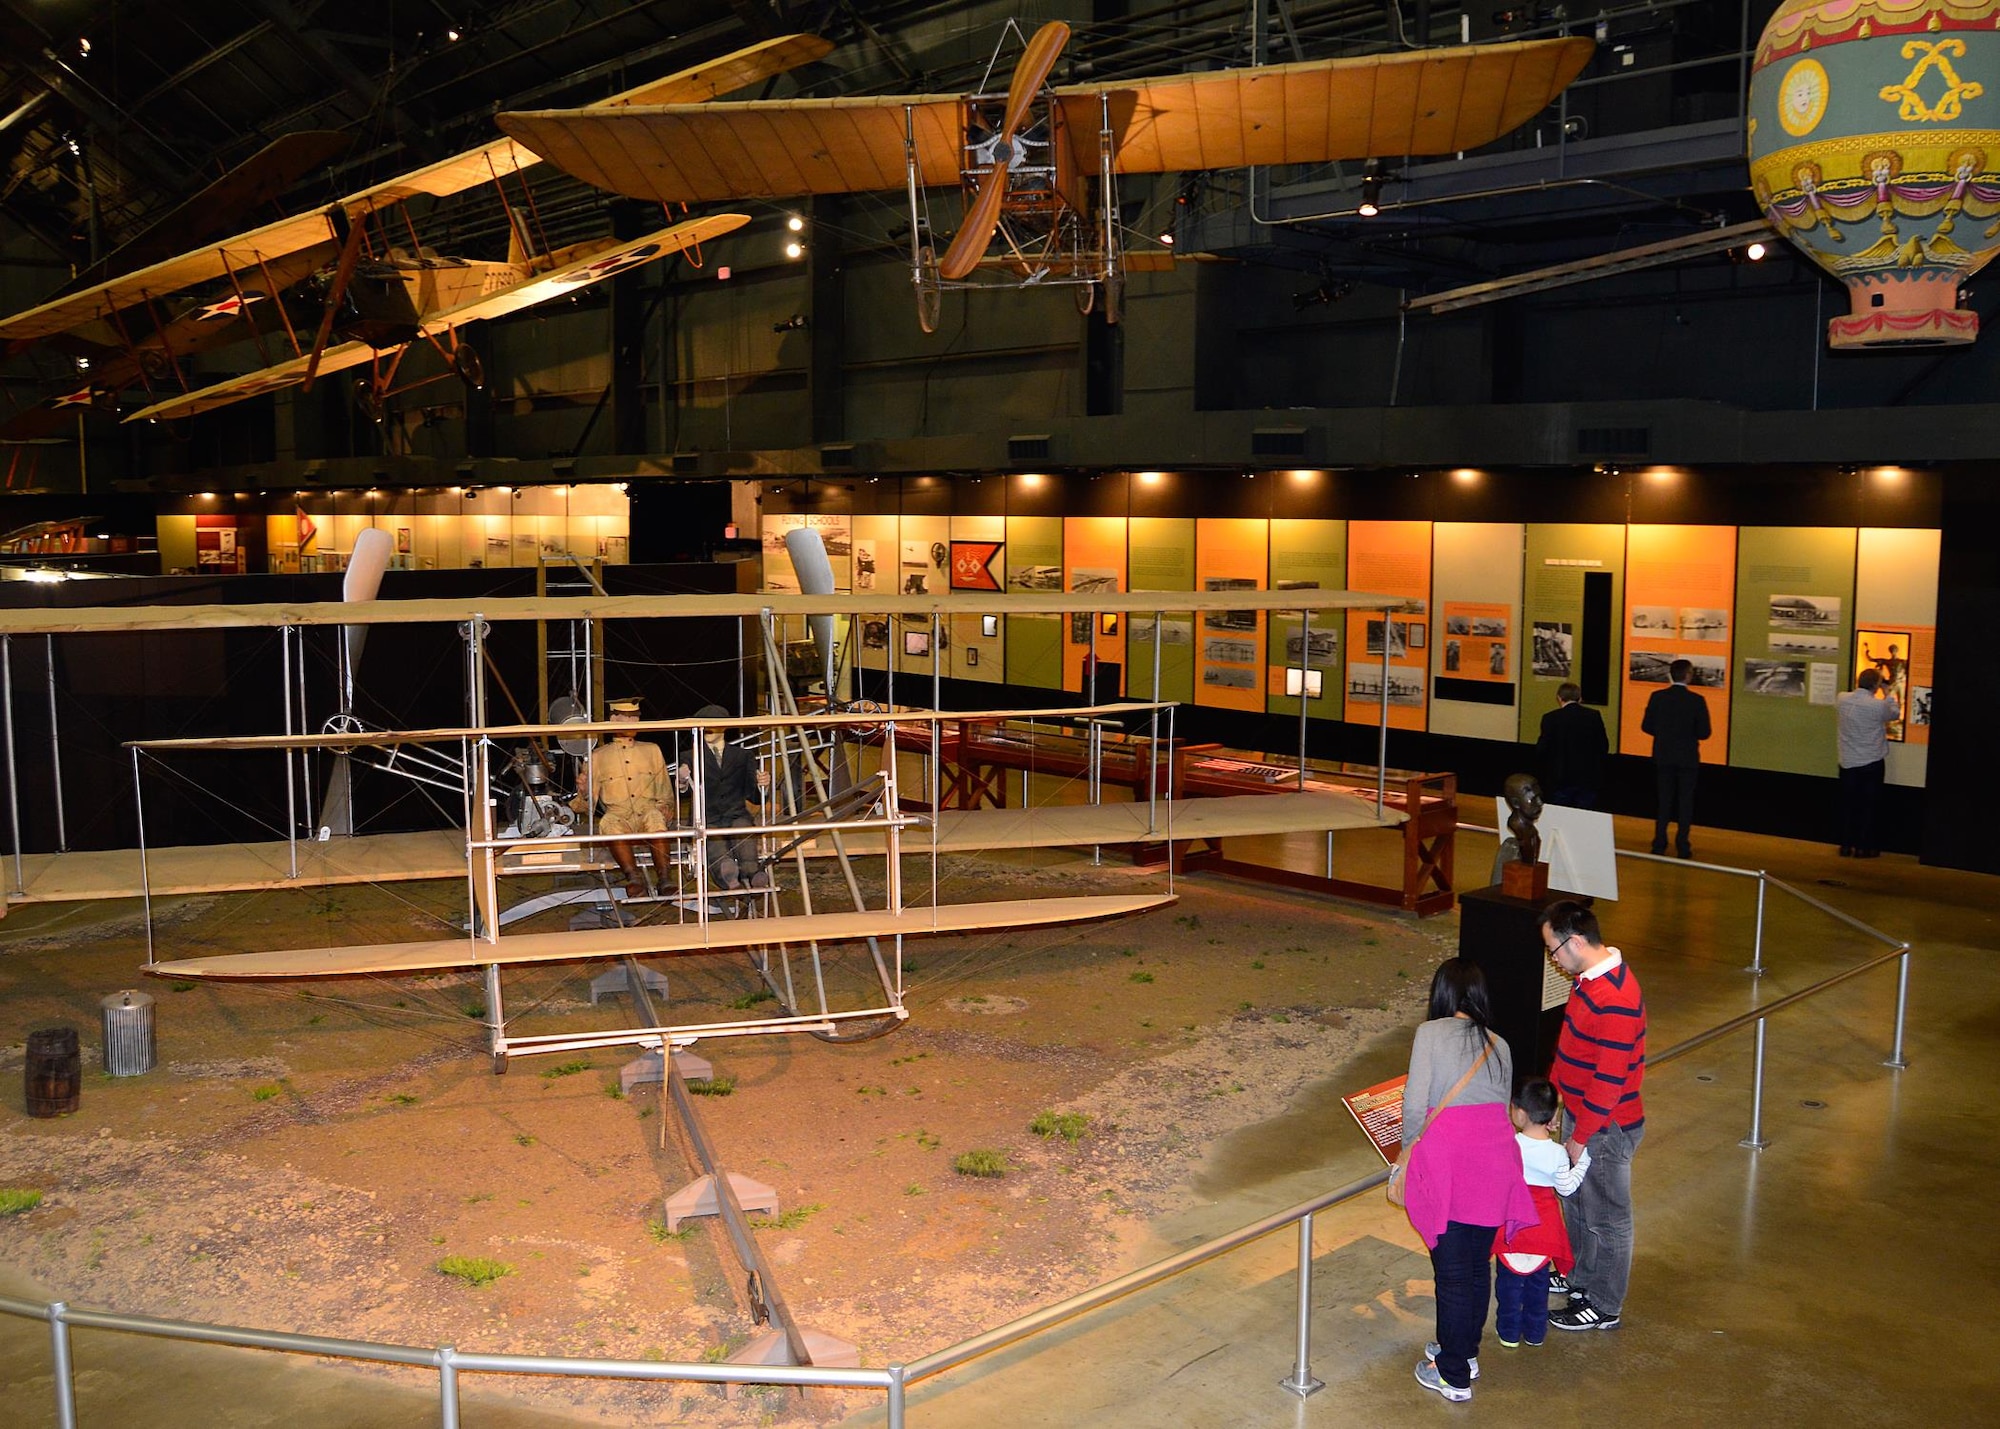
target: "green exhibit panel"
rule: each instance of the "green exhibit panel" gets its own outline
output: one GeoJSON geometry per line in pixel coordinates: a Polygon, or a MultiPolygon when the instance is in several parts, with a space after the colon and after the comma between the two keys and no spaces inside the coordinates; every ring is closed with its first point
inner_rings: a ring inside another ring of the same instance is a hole
{"type": "MultiPolygon", "coordinates": [[[[1010,592],[1053,592],[1063,590],[1063,528],[1060,516],[1011,516],[1006,518],[1005,584],[1010,592]]],[[[1060,617],[1048,615],[1011,615],[1004,618],[1007,682],[1025,686],[1054,689],[1062,688],[1063,631],[1060,617]]]]}
{"type": "Polygon", "coordinates": [[[1574,681],[1584,689],[1584,702],[1602,711],[1608,731],[1619,729],[1622,646],[1619,615],[1623,608],[1626,528],[1617,524],[1535,523],[1525,526],[1520,684],[1519,739],[1531,743],[1538,738],[1542,717],[1557,707],[1557,692],[1563,682],[1574,681]]]}
{"type": "Polygon", "coordinates": [[[1734,766],[1831,777],[1838,774],[1835,698],[1849,684],[1847,653],[1853,642],[1857,535],[1853,528],[1742,527],[1738,532],[1733,686],[1731,696],[1729,763],[1734,766]]]}
{"type": "MultiPolygon", "coordinates": [[[[1163,608],[1158,616],[1133,614],[1128,631],[1126,688],[1129,698],[1192,702],[1194,686],[1194,621],[1188,612],[1163,608]],[[1156,640],[1160,689],[1153,689],[1156,640]]],[[[1195,580],[1195,519],[1134,517],[1129,523],[1128,566],[1131,591],[1192,592],[1195,580]]]]}
{"type": "MultiPolygon", "coordinates": [[[[1301,696],[1290,694],[1295,684],[1303,688],[1310,716],[1337,719],[1342,713],[1344,619],[1336,613],[1314,616],[1309,631],[1300,615],[1274,611],[1269,622],[1268,658],[1271,665],[1267,706],[1269,713],[1297,715],[1301,696]]],[[[1270,588],[1346,589],[1347,523],[1340,519],[1278,519],[1269,521],[1270,588]]]]}

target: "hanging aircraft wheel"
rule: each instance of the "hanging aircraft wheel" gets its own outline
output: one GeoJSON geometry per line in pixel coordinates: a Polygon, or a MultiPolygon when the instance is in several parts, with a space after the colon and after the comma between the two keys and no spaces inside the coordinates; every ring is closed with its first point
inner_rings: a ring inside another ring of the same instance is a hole
{"type": "Polygon", "coordinates": [[[1077,310],[1081,315],[1088,315],[1094,310],[1096,299],[1096,283],[1082,283],[1074,286],[1072,290],[1077,310]]]}
{"type": "Polygon", "coordinates": [[[918,320],[923,333],[935,333],[938,327],[941,313],[942,286],[934,250],[931,245],[923,245],[918,252],[918,276],[916,284],[916,298],[918,320]]]}
{"type": "Polygon", "coordinates": [[[460,343],[452,355],[452,369],[468,387],[476,390],[483,389],[485,382],[483,360],[475,347],[468,343],[460,343]]]}
{"type": "Polygon", "coordinates": [[[1122,271],[1114,271],[1102,281],[1102,303],[1104,320],[1109,324],[1114,324],[1121,320],[1124,279],[1122,271]]]}

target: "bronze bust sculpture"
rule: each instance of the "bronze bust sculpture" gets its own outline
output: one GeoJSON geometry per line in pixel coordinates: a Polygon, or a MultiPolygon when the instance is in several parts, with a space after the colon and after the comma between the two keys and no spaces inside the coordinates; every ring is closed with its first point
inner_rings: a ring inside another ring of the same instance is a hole
{"type": "Polygon", "coordinates": [[[1511,811],[1506,825],[1517,850],[1517,861],[1531,866],[1539,862],[1541,840],[1536,824],[1544,805],[1543,793],[1537,777],[1527,774],[1516,774],[1508,777],[1503,785],[1503,795],[1511,811]]]}

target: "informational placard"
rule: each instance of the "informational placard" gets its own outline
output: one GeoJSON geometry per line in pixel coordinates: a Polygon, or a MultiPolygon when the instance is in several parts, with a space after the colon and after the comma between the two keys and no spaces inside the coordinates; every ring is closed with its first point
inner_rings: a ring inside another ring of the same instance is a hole
{"type": "Polygon", "coordinates": [[[1546,958],[1544,965],[1541,1011],[1545,1012],[1566,1006],[1573,985],[1572,979],[1562,971],[1552,958],[1546,958]]]}
{"type": "Polygon", "coordinates": [[[1444,602],[1441,607],[1444,629],[1441,674],[1454,678],[1510,684],[1515,677],[1508,660],[1512,608],[1504,604],[1444,602]]]}
{"type": "Polygon", "coordinates": [[[1393,1165],[1401,1151],[1404,1090],[1408,1075],[1400,1075],[1392,1079],[1344,1096],[1342,1101],[1370,1143],[1387,1164],[1393,1165]]]}

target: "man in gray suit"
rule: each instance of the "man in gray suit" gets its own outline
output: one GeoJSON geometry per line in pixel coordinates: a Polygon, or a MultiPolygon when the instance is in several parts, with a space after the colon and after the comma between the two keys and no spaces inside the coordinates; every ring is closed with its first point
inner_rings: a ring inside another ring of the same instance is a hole
{"type": "Polygon", "coordinates": [[[1685,658],[1672,661],[1669,667],[1670,685],[1651,694],[1644,713],[1641,730],[1652,737],[1657,796],[1655,831],[1651,852],[1665,854],[1669,820],[1678,822],[1677,856],[1692,859],[1690,834],[1695,783],[1700,764],[1700,744],[1713,732],[1706,700],[1687,686],[1694,668],[1685,658]]]}

